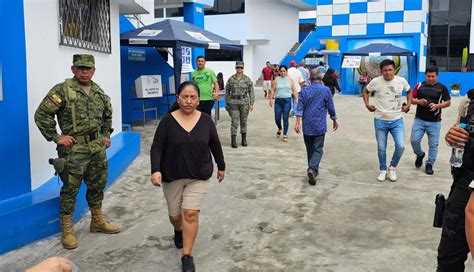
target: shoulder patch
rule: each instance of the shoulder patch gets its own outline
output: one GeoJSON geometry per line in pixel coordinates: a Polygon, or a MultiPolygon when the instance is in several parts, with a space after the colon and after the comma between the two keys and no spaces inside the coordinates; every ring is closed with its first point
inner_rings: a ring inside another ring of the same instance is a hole
{"type": "Polygon", "coordinates": [[[62,103],[62,99],[56,94],[51,94],[53,95],[48,96],[48,99],[57,106],[60,107],[61,107],[62,103]]]}

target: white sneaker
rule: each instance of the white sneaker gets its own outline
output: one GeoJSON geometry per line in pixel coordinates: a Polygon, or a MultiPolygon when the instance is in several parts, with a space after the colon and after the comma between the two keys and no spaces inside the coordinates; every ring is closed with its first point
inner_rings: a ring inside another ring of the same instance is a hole
{"type": "Polygon", "coordinates": [[[385,171],[380,171],[380,173],[378,177],[377,176],[377,180],[381,182],[384,181],[385,181],[387,172],[385,171]]]}
{"type": "Polygon", "coordinates": [[[389,168],[389,177],[390,181],[394,182],[395,180],[396,182],[397,178],[395,167],[391,166],[389,168]]]}

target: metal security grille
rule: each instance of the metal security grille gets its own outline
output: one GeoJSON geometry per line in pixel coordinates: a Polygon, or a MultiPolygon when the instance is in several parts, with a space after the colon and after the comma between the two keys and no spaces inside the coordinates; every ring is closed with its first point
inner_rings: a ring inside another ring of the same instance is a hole
{"type": "Polygon", "coordinates": [[[59,0],[59,14],[60,36],[60,44],[66,46],[75,47],[111,54],[110,14],[110,4],[109,0],[59,0]]]}

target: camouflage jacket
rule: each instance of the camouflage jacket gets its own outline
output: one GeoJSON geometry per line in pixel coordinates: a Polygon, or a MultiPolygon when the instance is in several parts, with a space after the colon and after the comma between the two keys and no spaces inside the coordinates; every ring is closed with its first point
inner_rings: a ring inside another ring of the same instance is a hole
{"type": "Polygon", "coordinates": [[[103,136],[109,138],[112,131],[112,108],[110,99],[96,83],[92,82],[89,95],[86,93],[75,79],[71,79],[56,85],[50,90],[37,109],[35,113],[35,123],[45,138],[49,141],[57,142],[59,135],[56,129],[55,115],[57,118],[62,134],[74,136],[89,133],[98,132],[103,136]],[[72,101],[74,101],[76,114],[76,131],[74,133],[72,111],[72,101]],[[71,90],[75,93],[76,99],[72,98],[68,93],[66,82],[70,83],[71,90]]]}
{"type": "Polygon", "coordinates": [[[253,83],[251,79],[247,76],[243,75],[239,79],[234,73],[228,80],[226,86],[226,93],[225,95],[226,103],[235,104],[246,104],[253,105],[255,100],[254,93],[253,83]]]}

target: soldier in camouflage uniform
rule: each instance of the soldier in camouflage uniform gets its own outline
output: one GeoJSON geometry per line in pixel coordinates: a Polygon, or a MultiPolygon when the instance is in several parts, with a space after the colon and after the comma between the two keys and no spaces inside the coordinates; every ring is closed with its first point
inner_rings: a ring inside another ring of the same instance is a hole
{"type": "Polygon", "coordinates": [[[102,214],[101,207],[108,175],[108,165],[106,150],[110,145],[110,135],[112,131],[112,108],[110,99],[98,85],[91,80],[95,70],[95,63],[93,55],[74,55],[72,70],[74,77],[56,85],[50,90],[37,109],[35,115],[35,123],[47,141],[54,141],[57,145],[59,159],[55,159],[55,167],[63,182],[60,194],[60,208],[62,232],[62,244],[67,249],[73,249],[77,247],[77,240],[73,231],[72,219],[76,198],[83,179],[88,187],[86,197],[92,215],[90,228],[90,232],[118,233],[121,229],[110,224],[102,214]],[[56,115],[62,134],[57,134],[55,117],[56,115]]]}
{"type": "Polygon", "coordinates": [[[247,118],[249,113],[253,110],[255,98],[254,97],[254,92],[253,83],[251,79],[243,73],[244,65],[244,61],[236,61],[236,73],[229,78],[226,85],[226,92],[225,96],[226,102],[226,108],[231,118],[231,145],[233,148],[237,148],[236,138],[239,122],[241,127],[242,146],[247,146],[246,136],[247,134],[247,118]]]}

